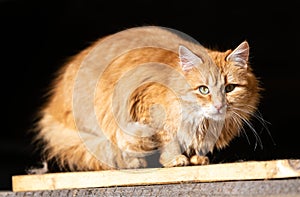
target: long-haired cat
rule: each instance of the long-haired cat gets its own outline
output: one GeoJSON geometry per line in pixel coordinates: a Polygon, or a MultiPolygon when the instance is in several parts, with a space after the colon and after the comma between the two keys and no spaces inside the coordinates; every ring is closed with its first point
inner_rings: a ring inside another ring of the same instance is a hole
{"type": "Polygon", "coordinates": [[[55,159],[60,167],[72,170],[102,170],[147,167],[145,157],[156,151],[160,152],[159,162],[165,167],[208,164],[208,159],[204,156],[216,148],[220,149],[227,146],[232,139],[240,134],[244,122],[248,122],[256,110],[259,100],[259,84],[248,62],[249,48],[247,41],[243,42],[233,50],[223,52],[206,49],[190,37],[178,31],[166,28],[153,26],[144,26],[125,30],[98,40],[92,45],[74,57],[62,67],[57,76],[49,93],[48,101],[42,108],[39,115],[40,119],[37,125],[37,140],[43,142],[44,155],[46,160],[55,159]]]}

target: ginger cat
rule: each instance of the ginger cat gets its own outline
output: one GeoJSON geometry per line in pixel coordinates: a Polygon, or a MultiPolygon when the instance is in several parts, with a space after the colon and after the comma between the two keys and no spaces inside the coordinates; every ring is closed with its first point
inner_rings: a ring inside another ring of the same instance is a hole
{"type": "Polygon", "coordinates": [[[134,168],[147,167],[146,156],[151,154],[155,151],[160,151],[160,163],[165,167],[209,164],[208,159],[205,155],[216,148],[220,149],[226,147],[233,138],[239,135],[244,122],[248,122],[256,110],[259,100],[259,84],[248,62],[249,48],[247,41],[242,42],[236,49],[223,52],[207,49],[185,34],[175,30],[154,26],[144,26],[125,30],[100,39],[66,63],[59,72],[50,92],[48,101],[42,108],[39,114],[40,119],[37,125],[37,140],[42,142],[46,160],[55,159],[60,167],[72,170],[100,170],[134,168]]]}

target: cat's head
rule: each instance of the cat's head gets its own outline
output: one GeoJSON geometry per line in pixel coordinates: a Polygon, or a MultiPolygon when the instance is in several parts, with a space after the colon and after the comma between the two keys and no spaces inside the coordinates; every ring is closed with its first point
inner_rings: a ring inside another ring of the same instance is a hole
{"type": "Polygon", "coordinates": [[[208,50],[208,54],[212,60],[204,60],[201,56],[197,55],[187,48],[183,46],[179,46],[179,57],[182,70],[188,81],[199,106],[198,111],[200,115],[210,119],[219,120],[227,118],[233,118],[236,120],[248,120],[249,118],[256,109],[259,99],[259,86],[258,81],[254,75],[248,62],[249,56],[249,44],[245,41],[233,50],[229,50],[224,52],[208,50]]]}

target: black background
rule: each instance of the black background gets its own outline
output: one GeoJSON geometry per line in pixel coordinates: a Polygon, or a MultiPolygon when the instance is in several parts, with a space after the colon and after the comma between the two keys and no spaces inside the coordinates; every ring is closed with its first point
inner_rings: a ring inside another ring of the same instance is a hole
{"type": "Polygon", "coordinates": [[[27,132],[32,126],[36,112],[43,102],[43,97],[54,73],[67,58],[77,53],[99,37],[129,28],[144,25],[156,25],[168,27],[181,31],[191,36],[207,47],[217,47],[221,50],[233,48],[245,40],[249,41],[251,57],[250,61],[256,75],[260,78],[262,86],[265,88],[259,110],[268,124],[269,134],[259,121],[253,119],[253,124],[262,142],[262,148],[257,141],[250,129],[246,128],[248,139],[245,134],[234,140],[227,149],[216,152],[213,158],[213,162],[227,162],[241,160],[263,160],[293,158],[300,158],[300,150],[298,134],[299,130],[299,84],[300,80],[299,71],[299,24],[298,9],[295,4],[291,4],[286,1],[273,1],[264,5],[250,1],[231,2],[225,1],[165,1],[145,0],[123,1],[77,0],[63,0],[59,1],[49,0],[0,0],[0,55],[1,77],[1,109],[0,166],[0,190],[11,190],[11,176],[15,175],[24,174],[27,168],[37,163],[39,159],[38,153],[33,152],[34,148],[31,144],[31,137],[27,132]]]}

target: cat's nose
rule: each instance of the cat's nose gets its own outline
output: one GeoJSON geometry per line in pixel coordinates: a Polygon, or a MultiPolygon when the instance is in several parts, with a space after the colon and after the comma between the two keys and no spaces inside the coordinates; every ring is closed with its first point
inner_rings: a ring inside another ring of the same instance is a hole
{"type": "Polygon", "coordinates": [[[218,111],[222,108],[223,108],[224,105],[221,103],[218,103],[214,104],[214,106],[218,111]]]}
{"type": "Polygon", "coordinates": [[[226,111],[224,111],[226,107],[226,104],[224,104],[220,102],[221,103],[215,103],[214,106],[218,113],[223,113],[226,111]]]}

